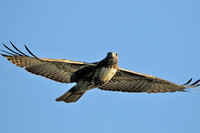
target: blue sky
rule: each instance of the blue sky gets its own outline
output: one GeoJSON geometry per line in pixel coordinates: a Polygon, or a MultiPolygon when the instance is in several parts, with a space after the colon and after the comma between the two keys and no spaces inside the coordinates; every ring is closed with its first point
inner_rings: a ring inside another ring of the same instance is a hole
{"type": "MultiPolygon", "coordinates": [[[[99,1],[95,0],[73,0],[75,1],[61,0],[56,1],[48,0],[20,0],[16,1],[12,0],[0,1],[0,14],[1,18],[0,25],[0,41],[8,45],[11,40],[20,49],[24,51],[24,43],[39,57],[68,59],[78,61],[92,62],[100,60],[105,57],[107,52],[114,51],[118,53],[119,57],[119,67],[142,73],[150,74],[179,84],[183,84],[192,77],[195,81],[200,78],[200,64],[199,60],[200,38],[200,0],[168,0],[164,1],[158,0],[103,0],[99,1]]],[[[183,92],[158,94],[110,92],[96,89],[89,91],[76,103],[70,104],[66,104],[62,102],[59,103],[54,100],[70,88],[75,84],[61,84],[29,73],[22,69],[15,66],[2,57],[0,57],[0,84],[1,88],[0,99],[0,132],[5,133],[42,133],[46,132],[51,133],[59,132],[76,133],[94,133],[111,132],[120,133],[124,132],[129,133],[161,133],[177,132],[186,133],[190,132],[195,133],[200,133],[200,91],[196,90],[190,90],[187,93],[183,92]]]]}

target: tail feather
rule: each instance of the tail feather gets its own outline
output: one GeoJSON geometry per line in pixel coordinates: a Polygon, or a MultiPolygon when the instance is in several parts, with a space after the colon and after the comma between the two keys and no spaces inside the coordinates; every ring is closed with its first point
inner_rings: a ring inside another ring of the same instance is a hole
{"type": "Polygon", "coordinates": [[[87,91],[79,93],[71,92],[70,91],[70,90],[64,94],[56,99],[56,101],[59,101],[57,102],[62,101],[63,101],[67,103],[75,102],[87,91]]]}

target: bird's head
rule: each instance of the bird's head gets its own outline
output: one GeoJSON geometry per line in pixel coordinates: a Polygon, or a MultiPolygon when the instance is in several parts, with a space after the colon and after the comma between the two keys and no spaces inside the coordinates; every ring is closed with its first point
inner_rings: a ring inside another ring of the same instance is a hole
{"type": "Polygon", "coordinates": [[[108,64],[115,65],[117,64],[118,60],[118,54],[114,52],[110,52],[108,53],[107,54],[107,55],[105,59],[106,59],[108,64]]]}
{"type": "Polygon", "coordinates": [[[102,68],[102,66],[107,67],[116,67],[117,66],[118,58],[118,54],[114,52],[110,52],[108,53],[107,54],[107,55],[104,59],[97,63],[97,66],[101,66],[102,68]]]}
{"type": "Polygon", "coordinates": [[[118,54],[114,52],[111,52],[107,53],[106,59],[107,58],[112,60],[116,60],[117,62],[118,59],[118,54]]]}

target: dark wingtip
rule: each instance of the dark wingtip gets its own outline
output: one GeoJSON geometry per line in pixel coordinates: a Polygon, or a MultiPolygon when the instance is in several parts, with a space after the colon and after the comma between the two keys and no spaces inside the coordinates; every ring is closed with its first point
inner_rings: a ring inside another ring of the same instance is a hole
{"type": "Polygon", "coordinates": [[[183,84],[183,86],[187,85],[192,81],[192,77],[187,83],[183,84]]]}
{"type": "Polygon", "coordinates": [[[38,59],[40,59],[32,53],[28,48],[26,45],[24,45],[27,51],[34,57],[38,59]]]}
{"type": "Polygon", "coordinates": [[[0,55],[4,56],[5,57],[7,55],[3,54],[0,53],[0,55]]]}
{"type": "Polygon", "coordinates": [[[21,53],[22,55],[27,56],[29,55],[27,55],[22,52],[17,48],[16,47],[11,41],[10,42],[14,49],[21,53]]]}
{"type": "Polygon", "coordinates": [[[196,85],[193,87],[197,87],[200,86],[200,84],[196,85]]]}
{"type": "MultiPolygon", "coordinates": [[[[10,55],[15,55],[9,52],[0,49],[0,51],[1,51],[10,55]]],[[[5,54],[0,54],[6,56],[5,54]]],[[[8,56],[8,55],[7,56],[8,56]]]]}
{"type": "MultiPolygon", "coordinates": [[[[22,55],[14,51],[7,46],[3,43],[2,43],[5,48],[14,53],[17,55],[22,56],[22,55]]],[[[2,52],[8,53],[12,55],[14,55],[14,54],[4,51],[2,52]]]]}
{"type": "Polygon", "coordinates": [[[194,88],[200,86],[200,84],[198,84],[200,81],[200,79],[189,85],[188,85],[192,80],[191,78],[187,83],[183,85],[184,87],[189,88],[194,88]]]}
{"type": "Polygon", "coordinates": [[[13,45],[12,41],[8,41],[12,44],[13,45]]]}
{"type": "Polygon", "coordinates": [[[198,80],[192,84],[190,85],[193,86],[200,82],[200,80],[198,80]]]}
{"type": "MultiPolygon", "coordinates": [[[[2,44],[5,48],[9,50],[9,52],[5,51],[0,49],[0,51],[4,52],[2,53],[6,53],[6,54],[2,54],[0,53],[2,56],[11,56],[9,55],[14,56],[17,56],[15,55],[20,56],[25,56],[29,57],[29,56],[19,50],[12,42],[13,41],[9,41],[12,46],[16,51],[13,50],[7,46],[3,43],[2,44]],[[8,55],[6,55],[7,53],[8,55]]],[[[40,59],[32,53],[28,48],[25,44],[25,46],[26,50],[34,57],[37,59],[40,59]]]]}

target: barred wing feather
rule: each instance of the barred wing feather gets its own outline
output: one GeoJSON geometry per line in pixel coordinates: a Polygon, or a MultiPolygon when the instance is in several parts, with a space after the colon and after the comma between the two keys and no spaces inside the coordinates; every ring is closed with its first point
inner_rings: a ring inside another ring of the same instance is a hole
{"type": "Polygon", "coordinates": [[[99,87],[99,89],[113,91],[132,92],[139,92],[156,93],[163,92],[161,93],[170,92],[181,91],[185,91],[185,88],[191,88],[195,87],[200,86],[200,84],[196,84],[200,82],[200,80],[199,80],[194,83],[190,85],[188,85],[192,80],[191,78],[187,83],[183,85],[179,85],[156,77],[151,75],[138,73],[120,68],[115,75],[110,81],[105,83],[99,87]]]}
{"type": "Polygon", "coordinates": [[[9,52],[2,50],[1,51],[7,54],[3,54],[1,55],[7,58],[7,59],[17,66],[25,68],[27,71],[37,75],[40,75],[49,79],[63,83],[68,83],[70,82],[70,78],[72,74],[73,73],[81,68],[92,64],[81,62],[74,61],[63,59],[53,59],[43,58],[39,58],[36,56],[25,46],[26,50],[32,55],[32,57],[25,54],[19,50],[10,42],[13,47],[16,51],[13,50],[8,47],[4,44],[3,45],[11,52],[9,52]]]}

